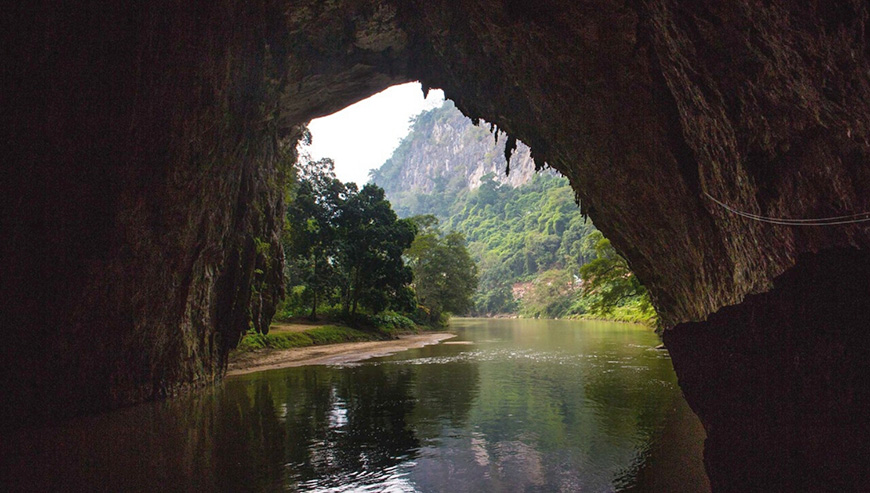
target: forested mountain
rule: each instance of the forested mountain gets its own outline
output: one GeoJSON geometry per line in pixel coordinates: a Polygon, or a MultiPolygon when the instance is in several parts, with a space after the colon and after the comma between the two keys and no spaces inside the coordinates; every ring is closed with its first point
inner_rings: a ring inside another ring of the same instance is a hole
{"type": "Polygon", "coordinates": [[[505,176],[506,160],[504,150],[507,138],[499,131],[497,140],[486,123],[476,126],[456,108],[452,101],[447,100],[441,107],[422,113],[416,117],[409,134],[400,144],[391,157],[378,170],[372,170],[370,177],[373,182],[384,188],[399,216],[433,213],[444,205],[430,202],[437,197],[448,199],[460,191],[476,189],[485,175],[490,174],[496,182],[514,187],[528,183],[536,172],[528,147],[520,142],[511,157],[511,173],[505,176]]]}
{"type": "Polygon", "coordinates": [[[528,147],[520,144],[511,161],[511,174],[505,177],[504,136],[496,140],[485,124],[476,127],[448,101],[442,107],[422,113],[415,119],[411,131],[381,168],[370,173],[373,182],[384,189],[397,214],[402,218],[430,213],[439,219],[442,230],[460,232],[466,239],[469,251],[478,265],[479,281],[473,313],[483,315],[520,312],[529,316],[559,317],[597,311],[635,311],[640,305],[646,313],[636,318],[650,318],[652,314],[645,292],[607,241],[581,213],[574,200],[574,194],[566,179],[549,170],[535,173],[528,147]],[[604,273],[617,272],[621,273],[593,291],[582,279],[590,276],[594,266],[600,282],[606,278],[604,273]]]}

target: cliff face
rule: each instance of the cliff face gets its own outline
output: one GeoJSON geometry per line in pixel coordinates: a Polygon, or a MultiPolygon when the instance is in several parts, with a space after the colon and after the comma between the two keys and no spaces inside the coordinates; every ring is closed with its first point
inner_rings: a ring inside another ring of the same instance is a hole
{"type": "Polygon", "coordinates": [[[870,361],[866,358],[870,345],[867,333],[870,311],[870,258],[864,253],[849,248],[802,256],[794,268],[775,279],[772,291],[748,296],[741,305],[723,308],[704,323],[687,323],[663,334],[687,400],[706,427],[705,462],[715,491],[867,491],[870,485],[867,469],[870,427],[865,411],[870,403],[870,361]]]}
{"type": "MultiPolygon", "coordinates": [[[[442,88],[466,115],[491,122],[530,146],[534,161],[548,163],[570,179],[586,212],[631,262],[668,324],[701,320],[724,306],[740,304],[746,294],[768,290],[774,277],[791,269],[799,254],[844,246],[866,257],[870,234],[866,222],[815,227],[784,226],[737,216],[712,200],[756,216],[807,218],[846,216],[870,211],[870,93],[867,3],[854,0],[791,2],[782,1],[640,2],[543,0],[538,2],[471,0],[460,5],[445,1],[220,1],[194,6],[164,0],[135,6],[99,0],[75,5],[53,2],[23,3],[4,9],[3,52],[6,67],[2,94],[3,228],[0,288],[4,328],[4,418],[77,413],[123,405],[214,378],[228,349],[251,321],[264,324],[278,290],[281,142],[293,141],[295,125],[336,110],[388,86],[413,79],[442,88]]],[[[868,301],[857,291],[847,293],[852,309],[868,301]]],[[[767,328],[751,324],[731,328],[749,335],[767,328]]],[[[702,331],[678,330],[672,337],[693,338],[702,331]]],[[[791,306],[778,297],[764,303],[791,306]]],[[[839,335],[818,344],[840,344],[839,335]]]]}
{"type": "Polygon", "coordinates": [[[417,116],[408,135],[384,164],[372,173],[372,180],[385,189],[389,197],[401,193],[428,194],[448,185],[456,189],[476,189],[484,175],[491,174],[496,182],[516,187],[529,182],[535,174],[535,167],[528,146],[519,142],[511,158],[510,174],[505,174],[506,167],[505,148],[507,136],[499,131],[498,141],[485,122],[475,125],[456,108],[452,101],[446,101],[442,107],[427,111],[417,116]]]}

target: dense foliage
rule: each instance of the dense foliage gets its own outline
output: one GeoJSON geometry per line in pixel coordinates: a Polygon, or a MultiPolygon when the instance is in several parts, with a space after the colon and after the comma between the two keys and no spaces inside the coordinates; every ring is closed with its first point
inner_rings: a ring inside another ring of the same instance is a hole
{"type": "MultiPolygon", "coordinates": [[[[400,217],[434,215],[447,230],[452,230],[465,237],[471,257],[478,267],[479,285],[474,297],[473,315],[486,315],[514,313],[535,317],[589,316],[651,322],[655,315],[645,289],[631,272],[626,263],[579,210],[575,202],[574,193],[567,180],[549,171],[537,174],[526,184],[516,187],[498,182],[493,174],[484,175],[476,189],[469,187],[468,172],[452,160],[449,172],[429,167],[422,171],[438,175],[422,181],[435,183],[428,192],[414,191],[395,181],[403,161],[424,162],[426,156],[411,156],[415,139],[429,138],[421,130],[438,121],[452,122],[452,108],[443,108],[421,113],[412,126],[412,131],[381,169],[371,172],[372,179],[391,193],[389,197],[400,217]]],[[[453,141],[476,141],[481,128],[471,126],[460,127],[452,123],[449,127],[474,134],[453,141]]]]}
{"type": "Polygon", "coordinates": [[[626,262],[580,212],[574,201],[574,193],[565,178],[542,174],[534,177],[530,183],[516,188],[499,184],[489,176],[484,176],[477,190],[444,190],[417,199],[412,212],[433,214],[441,219],[446,227],[467,237],[468,248],[480,271],[480,284],[475,296],[473,313],[480,315],[504,313],[520,313],[526,316],[549,318],[582,315],[649,321],[654,315],[646,290],[631,272],[626,262]]]}
{"type": "Polygon", "coordinates": [[[478,283],[477,268],[465,245],[465,238],[459,233],[452,231],[445,235],[439,230],[437,217],[427,215],[410,218],[417,226],[419,233],[406,253],[414,275],[414,286],[420,304],[427,313],[430,322],[440,322],[445,313],[454,313],[463,314],[469,312],[473,306],[472,298],[478,283]]]}
{"type": "Polygon", "coordinates": [[[410,289],[412,274],[410,268],[404,265],[402,254],[412,244],[417,228],[410,220],[399,220],[384,197],[384,191],[375,185],[366,185],[360,191],[354,183],[341,183],[334,175],[334,165],[330,159],[306,163],[300,167],[300,180],[287,208],[285,250],[290,297],[288,306],[290,310],[304,306],[310,308],[309,316],[315,319],[319,305],[339,304],[344,317],[354,317],[361,307],[375,314],[389,308],[406,311],[414,308],[413,295],[410,289]]]}
{"type": "Polygon", "coordinates": [[[284,239],[289,295],[279,316],[285,318],[307,314],[309,318],[317,318],[320,308],[351,321],[364,320],[368,326],[406,328],[411,322],[402,312],[422,323],[441,323],[448,313],[464,313],[472,306],[470,299],[476,287],[476,268],[465,247],[464,239],[458,234],[441,235],[434,218],[398,219],[380,187],[370,183],[359,189],[355,183],[343,183],[335,177],[332,159],[316,161],[303,160],[298,173],[299,179],[288,201],[284,239]]]}
{"type": "Polygon", "coordinates": [[[334,177],[334,164],[331,160],[326,159],[309,163],[301,169],[300,180],[295,190],[295,194],[287,206],[284,246],[291,286],[299,285],[304,288],[300,293],[298,289],[294,294],[311,305],[310,318],[316,318],[319,302],[324,299],[328,302],[338,280],[339,233],[337,219],[341,212],[348,190],[347,186],[334,177]]]}

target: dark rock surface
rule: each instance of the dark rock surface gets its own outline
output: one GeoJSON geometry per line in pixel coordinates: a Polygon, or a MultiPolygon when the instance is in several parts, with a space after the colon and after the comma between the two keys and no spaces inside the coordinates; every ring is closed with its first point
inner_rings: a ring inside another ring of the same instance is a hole
{"type": "Polygon", "coordinates": [[[731,214],[704,196],[705,192],[737,209],[765,216],[800,218],[834,216],[870,211],[870,170],[867,166],[870,89],[866,39],[868,5],[858,2],[805,2],[799,7],[787,2],[535,2],[533,6],[511,1],[497,7],[487,2],[468,2],[462,13],[438,1],[420,2],[417,29],[426,35],[419,75],[428,83],[441,87],[467,115],[488,120],[530,145],[533,154],[568,176],[594,222],[630,260],[633,269],[650,289],[662,317],[669,324],[702,318],[719,307],[739,302],[746,293],[768,289],[770,279],[792,265],[796,254],[842,244],[868,245],[867,226],[824,228],[781,227],[752,221],[731,214]]]}
{"type": "Polygon", "coordinates": [[[870,260],[866,254],[852,249],[840,249],[802,256],[796,265],[774,281],[774,288],[766,293],[748,296],[742,304],[721,309],[704,323],[684,323],[664,334],[684,394],[706,428],[705,465],[715,491],[870,491],[870,413],[870,357],[870,260]]]}
{"type": "MultiPolygon", "coordinates": [[[[531,146],[533,156],[569,176],[585,211],[624,254],[647,286],[666,324],[703,320],[711,313],[771,287],[771,280],[791,267],[801,253],[851,246],[855,262],[866,256],[870,235],[867,223],[817,227],[780,226],[743,218],[715,204],[706,193],[738,210],[770,217],[811,218],[870,212],[870,92],[867,3],[856,0],[812,1],[572,1],[412,0],[149,2],[134,4],[95,0],[88,2],[16,2],[2,11],[3,82],[0,151],[3,155],[0,296],[3,330],[3,423],[107,409],[163,395],[219,377],[227,351],[250,324],[264,326],[279,295],[281,182],[300,123],[336,110],[393,84],[415,79],[444,90],[468,116],[483,118],[531,146]]],[[[676,350],[675,365],[689,369],[707,344],[699,334],[698,351],[676,350]]],[[[852,304],[868,303],[861,290],[842,293],[852,304]]],[[[704,421],[716,436],[718,413],[704,421]]],[[[753,344],[789,344],[774,336],[753,344]]],[[[846,365],[845,374],[859,375],[863,367],[846,365]]],[[[755,398],[764,399],[764,388],[755,385],[755,398]]],[[[835,357],[820,345],[819,358],[835,357]]],[[[764,332],[791,330],[780,324],[764,332]]]]}

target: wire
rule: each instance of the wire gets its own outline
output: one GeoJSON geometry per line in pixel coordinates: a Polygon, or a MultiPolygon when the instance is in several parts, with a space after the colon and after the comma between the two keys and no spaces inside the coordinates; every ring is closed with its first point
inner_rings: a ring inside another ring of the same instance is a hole
{"type": "Polygon", "coordinates": [[[852,224],[870,221],[870,212],[855,214],[822,218],[801,219],[779,218],[758,215],[741,211],[733,208],[711,196],[710,194],[703,192],[705,196],[718,205],[732,213],[753,220],[777,225],[796,226],[830,226],[837,225],[852,224]]]}

